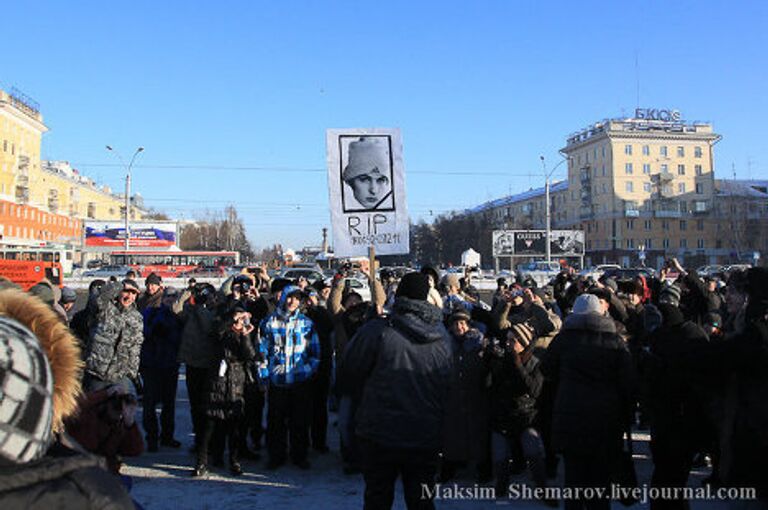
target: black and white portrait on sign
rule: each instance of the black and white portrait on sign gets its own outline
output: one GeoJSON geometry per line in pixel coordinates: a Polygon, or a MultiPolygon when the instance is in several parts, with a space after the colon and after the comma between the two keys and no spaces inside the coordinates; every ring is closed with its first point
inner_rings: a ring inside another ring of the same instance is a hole
{"type": "Polygon", "coordinates": [[[494,231],[492,235],[493,237],[493,243],[492,252],[494,256],[510,256],[514,254],[514,240],[512,231],[494,231]]]}
{"type": "Polygon", "coordinates": [[[362,135],[360,136],[339,136],[340,166],[340,174],[344,213],[371,211],[393,211],[395,207],[394,192],[394,177],[392,159],[392,147],[390,135],[362,135]]]}

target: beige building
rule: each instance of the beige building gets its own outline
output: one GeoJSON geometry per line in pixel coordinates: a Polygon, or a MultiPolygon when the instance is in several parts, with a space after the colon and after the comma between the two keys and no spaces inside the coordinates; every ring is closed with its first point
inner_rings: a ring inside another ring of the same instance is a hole
{"type": "MultiPolygon", "coordinates": [[[[11,245],[21,245],[53,243],[79,245],[82,238],[83,219],[118,220],[124,218],[124,199],[105,187],[99,187],[91,180],[81,175],[66,162],[40,162],[41,137],[47,130],[38,106],[34,101],[14,89],[10,93],[0,90],[0,243],[11,245]]],[[[142,219],[143,211],[138,208],[131,208],[131,218],[142,219]]]]}
{"type": "MultiPolygon", "coordinates": [[[[757,181],[716,181],[714,170],[714,146],[721,138],[708,123],[684,122],[677,111],[637,109],[633,118],[604,120],[570,136],[561,152],[567,158],[568,180],[553,185],[551,192],[551,223],[553,228],[578,229],[585,231],[587,265],[611,263],[633,266],[644,263],[659,268],[667,257],[676,256],[688,265],[735,262],[751,259],[754,252],[768,252],[768,196],[765,183],[757,181]]],[[[540,188],[484,204],[469,212],[480,213],[492,221],[494,228],[541,229],[545,226],[544,189],[540,188]]]]}

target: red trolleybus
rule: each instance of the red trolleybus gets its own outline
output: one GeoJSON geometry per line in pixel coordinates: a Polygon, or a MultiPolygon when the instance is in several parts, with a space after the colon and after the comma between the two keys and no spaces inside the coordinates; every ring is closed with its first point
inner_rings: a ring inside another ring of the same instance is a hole
{"type": "Polygon", "coordinates": [[[60,251],[32,248],[6,248],[0,247],[0,275],[21,286],[25,291],[44,279],[48,279],[54,286],[61,287],[63,274],[60,251]]]}
{"type": "Polygon", "coordinates": [[[170,278],[194,276],[224,276],[228,267],[239,264],[239,252],[227,251],[178,251],[174,252],[140,251],[113,251],[110,256],[110,264],[128,266],[135,270],[140,277],[145,277],[154,272],[164,278],[170,278]]]}

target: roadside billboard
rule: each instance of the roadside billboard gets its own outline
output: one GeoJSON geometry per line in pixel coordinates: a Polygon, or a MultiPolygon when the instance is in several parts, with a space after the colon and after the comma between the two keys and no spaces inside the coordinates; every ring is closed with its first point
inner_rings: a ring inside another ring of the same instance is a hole
{"type": "Polygon", "coordinates": [[[409,254],[409,221],[406,202],[401,134],[399,129],[328,129],[326,134],[329,194],[335,255],[340,257],[368,256],[368,247],[373,246],[377,255],[409,254]]]}
{"type": "MultiPolygon", "coordinates": [[[[546,256],[546,230],[499,230],[492,233],[492,248],[494,257],[505,256],[526,256],[531,257],[546,256]]],[[[550,252],[552,257],[583,256],[585,247],[584,238],[584,232],[579,230],[550,230],[550,252]]]]}
{"type": "MultiPolygon", "coordinates": [[[[177,244],[177,236],[178,226],[176,222],[139,222],[130,222],[130,235],[129,243],[132,248],[168,248],[177,244]]],[[[86,221],[84,231],[85,239],[84,248],[107,248],[120,249],[124,247],[125,241],[125,226],[123,221],[86,221]]]]}

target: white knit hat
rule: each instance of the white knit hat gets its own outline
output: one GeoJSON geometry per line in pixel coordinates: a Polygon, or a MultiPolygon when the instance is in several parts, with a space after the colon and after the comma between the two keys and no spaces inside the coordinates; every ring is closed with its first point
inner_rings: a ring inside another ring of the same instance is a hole
{"type": "Polygon", "coordinates": [[[578,296],[574,303],[572,311],[573,314],[588,314],[592,313],[599,314],[604,313],[601,307],[599,298],[595,295],[591,294],[583,294],[578,296]]]}

